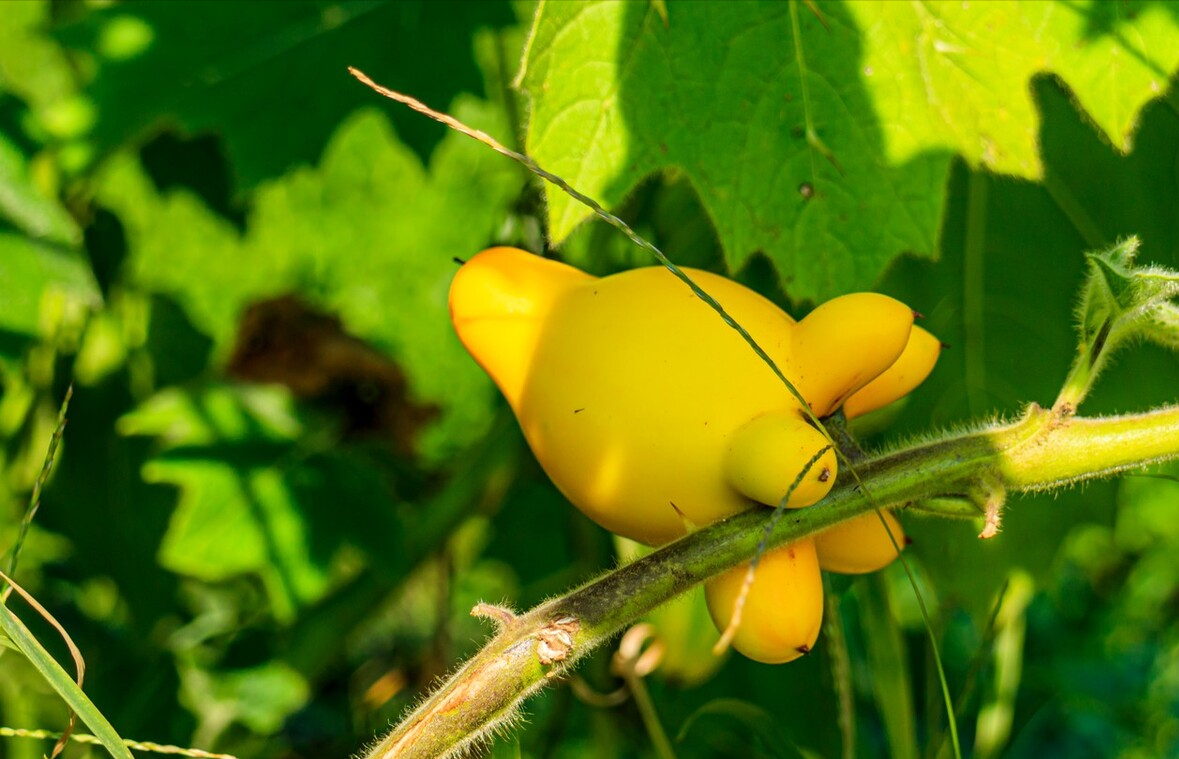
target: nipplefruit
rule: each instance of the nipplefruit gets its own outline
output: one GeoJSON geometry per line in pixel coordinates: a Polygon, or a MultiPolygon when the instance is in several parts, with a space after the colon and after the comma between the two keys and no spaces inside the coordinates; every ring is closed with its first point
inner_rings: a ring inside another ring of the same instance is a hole
{"type": "MultiPolygon", "coordinates": [[[[785,506],[796,509],[822,500],[837,478],[837,457],[828,446],[826,435],[813,426],[800,403],[742,337],[671,273],[662,267],[640,268],[601,278],[517,249],[501,247],[480,252],[460,268],[450,289],[450,314],[461,342],[500,387],[538,460],[563,495],[592,519],[615,533],[655,546],[682,536],[690,525],[704,525],[761,504],[777,506],[801,475],[785,506]]],[[[686,268],[686,272],[750,333],[797,389],[815,416],[823,417],[841,408],[863,414],[907,394],[932,368],[939,343],[914,326],[912,310],[887,296],[862,292],[835,298],[797,322],[767,299],[720,275],[686,268]]],[[[860,519],[767,553],[760,561],[733,644],[736,649],[758,661],[786,662],[813,646],[822,616],[820,566],[837,571],[872,571],[896,556],[882,549],[877,532],[888,538],[875,513],[876,531],[860,519]]],[[[714,621],[726,624],[746,572],[744,565],[711,580],[705,587],[714,621]]],[[[888,516],[895,539],[904,541],[898,522],[888,516]]]]}

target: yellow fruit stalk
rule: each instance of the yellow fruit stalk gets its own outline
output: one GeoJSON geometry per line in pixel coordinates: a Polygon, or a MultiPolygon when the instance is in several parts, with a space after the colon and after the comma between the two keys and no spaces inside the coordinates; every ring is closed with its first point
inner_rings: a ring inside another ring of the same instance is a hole
{"type": "MultiPolygon", "coordinates": [[[[603,278],[512,248],[491,248],[462,265],[450,289],[450,313],[461,342],[504,392],[538,461],[568,499],[607,530],[654,546],[682,536],[688,524],[704,525],[759,504],[776,506],[815,455],[828,444],[778,377],[717,314],[663,267],[640,268],[603,278]]],[[[904,394],[921,369],[917,364],[873,389],[870,384],[910,353],[913,311],[889,297],[864,292],[833,299],[798,323],[762,296],[724,277],[696,269],[686,272],[744,326],[800,392],[816,415],[823,416],[854,400],[861,410],[904,394]]],[[[776,621],[759,623],[760,613],[746,616],[734,646],[763,660],[784,660],[781,652],[765,659],[748,640],[765,635],[767,625],[792,640],[794,651],[814,643],[804,639],[821,618],[821,605],[802,592],[796,602],[782,603],[781,581],[756,582],[747,601],[749,608],[776,608],[795,619],[793,637],[776,621]]],[[[838,460],[829,449],[805,474],[786,506],[803,507],[821,500],[835,481],[838,460]]],[[[767,561],[782,549],[766,555],[760,574],[794,574],[797,584],[818,583],[818,559],[810,540],[789,546],[795,559],[767,561]]],[[[709,598],[728,597],[712,588],[709,598]]],[[[724,617],[713,601],[713,618],[724,617]]]]}

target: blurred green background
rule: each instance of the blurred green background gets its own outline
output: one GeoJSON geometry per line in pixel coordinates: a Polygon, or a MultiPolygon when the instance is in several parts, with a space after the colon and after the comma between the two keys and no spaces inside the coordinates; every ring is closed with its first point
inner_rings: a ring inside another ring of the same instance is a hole
{"type": "MultiPolygon", "coordinates": [[[[86,691],[125,737],[260,757],[344,757],[357,751],[492,632],[467,612],[480,599],[526,608],[612,566],[629,551],[563,501],[531,458],[505,405],[450,332],[445,300],[455,262],[493,243],[517,244],[604,273],[651,262],[608,226],[584,223],[552,251],[543,189],[520,168],[477,143],[377,97],[346,74],[350,64],[517,147],[568,155],[640,231],[680,263],[726,271],[801,315],[819,293],[869,285],[909,302],[950,347],[927,384],[865,434],[873,445],[1051,402],[1075,350],[1070,311],[1085,268],[1082,253],[1137,233],[1146,260],[1179,267],[1179,109],[1172,62],[1144,61],[1159,74],[1146,106],[1122,111],[1133,141],[1110,140],[1098,107],[1111,89],[1102,44],[1134,54],[1137,34],[1163,57],[1179,47],[1173,3],[1055,3],[1098,57],[1088,80],[1003,74],[1003,103],[1029,99],[1040,173],[1022,178],[988,171],[989,157],[933,143],[894,174],[883,153],[840,148],[839,129],[860,141],[875,119],[853,64],[880,48],[880,28],[859,30],[865,4],[790,5],[818,68],[829,62],[831,89],[849,110],[816,126],[848,171],[819,157],[820,200],[868,210],[846,247],[838,227],[798,212],[835,261],[758,245],[724,197],[741,186],[716,177],[731,157],[720,135],[685,143],[694,126],[645,115],[638,106],[695,79],[652,69],[650,40],[697,29],[693,51],[736,46],[710,4],[626,3],[616,48],[574,35],[593,54],[615,59],[631,49],[643,64],[618,76],[628,159],[616,168],[548,121],[541,98],[588,97],[560,78],[601,90],[596,74],[552,48],[530,50],[532,69],[515,87],[537,6],[529,1],[107,2],[8,0],[0,13],[0,546],[13,546],[68,384],[76,383],[61,453],[15,575],[66,627],[87,659],[86,691]],[[875,180],[902,183],[881,214],[914,213],[913,228],[878,224],[875,180]],[[672,157],[660,158],[658,133],[666,129],[672,157]]],[[[1012,501],[1001,537],[982,544],[975,525],[907,518],[912,557],[940,644],[968,753],[977,757],[1179,757],[1179,469],[1174,468],[1012,501]]],[[[946,757],[945,716],[911,587],[896,566],[872,578],[827,578],[842,636],[825,636],[816,654],[783,668],[709,655],[714,633],[696,595],[667,606],[652,618],[668,652],[646,684],[679,756],[840,756],[837,680],[851,686],[859,757],[946,757]]],[[[578,689],[560,682],[529,703],[527,728],[491,749],[498,756],[573,757],[655,756],[634,701],[604,707],[578,690],[615,691],[606,649],[582,666],[578,689]]],[[[1121,355],[1082,411],[1128,412],[1176,400],[1179,360],[1143,345],[1121,355]]],[[[19,653],[0,655],[0,727],[61,729],[66,709],[19,653]]],[[[600,19],[557,2],[542,7],[534,39],[600,19]]],[[[790,25],[786,4],[721,3],[729,13],[790,25]]],[[[52,629],[14,600],[12,606],[62,662],[68,655],[52,629]]],[[[761,161],[805,165],[806,145],[768,143],[761,161]]],[[[0,756],[33,759],[48,752],[48,742],[3,738],[0,756]]],[[[946,27],[977,48],[998,43],[954,17],[946,27]]],[[[1033,59],[1074,41],[1017,37],[1033,59]]],[[[777,198],[751,178],[758,204],[777,198]]],[[[792,181],[780,196],[802,203],[792,181]]]]}

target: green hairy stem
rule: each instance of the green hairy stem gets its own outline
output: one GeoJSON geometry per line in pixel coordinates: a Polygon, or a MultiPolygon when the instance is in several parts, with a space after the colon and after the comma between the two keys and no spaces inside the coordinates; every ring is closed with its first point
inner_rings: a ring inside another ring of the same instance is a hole
{"type": "MultiPolygon", "coordinates": [[[[756,509],[699,530],[519,616],[482,606],[475,612],[498,619],[500,632],[366,754],[365,759],[444,757],[461,751],[509,723],[526,697],[572,670],[576,661],[647,612],[706,579],[751,558],[762,540],[770,511],[756,509]]],[[[876,508],[902,508],[913,503],[925,512],[961,518],[963,501],[980,492],[992,494],[1007,491],[1036,491],[1060,487],[1179,457],[1179,405],[1139,414],[1093,418],[1074,417],[1067,409],[1047,410],[1033,404],[1019,420],[946,436],[857,461],[855,478],[843,473],[829,495],[817,505],[785,513],[769,536],[767,549],[794,541],[876,508]]]]}

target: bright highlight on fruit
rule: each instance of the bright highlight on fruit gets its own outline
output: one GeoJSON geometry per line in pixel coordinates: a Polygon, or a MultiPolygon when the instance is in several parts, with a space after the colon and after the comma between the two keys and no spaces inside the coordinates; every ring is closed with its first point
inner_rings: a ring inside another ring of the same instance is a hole
{"type": "MultiPolygon", "coordinates": [[[[758,505],[776,506],[809,462],[828,443],[778,377],[715,312],[663,267],[640,268],[601,278],[521,250],[501,247],[482,251],[460,268],[450,290],[450,311],[458,337],[507,398],[538,461],[568,499],[604,528],[652,546],[683,536],[686,524],[705,525],[758,505]]],[[[688,268],[687,273],[748,330],[821,418],[843,407],[850,417],[883,406],[911,391],[931,370],[940,346],[928,333],[914,328],[911,308],[881,294],[855,293],[826,302],[798,323],[763,296],[719,275],[688,268]]],[[[848,572],[874,571],[897,555],[877,515],[871,514],[876,530],[863,518],[767,554],[761,559],[733,645],[758,661],[786,662],[813,647],[823,607],[819,568],[848,572]]],[[[794,509],[810,505],[825,497],[837,477],[837,456],[830,450],[811,466],[786,505],[794,509]]],[[[714,620],[727,623],[746,569],[740,567],[711,580],[705,588],[714,620]]],[[[895,538],[904,543],[899,523],[888,516],[895,538]]]]}

